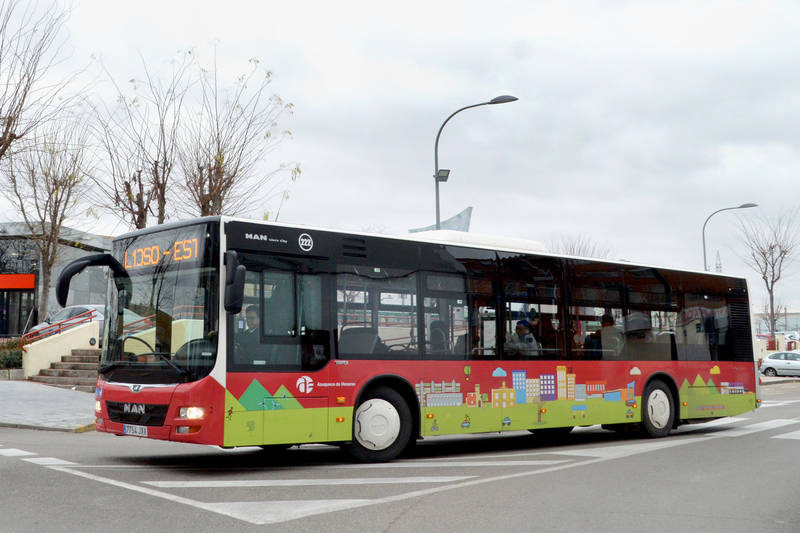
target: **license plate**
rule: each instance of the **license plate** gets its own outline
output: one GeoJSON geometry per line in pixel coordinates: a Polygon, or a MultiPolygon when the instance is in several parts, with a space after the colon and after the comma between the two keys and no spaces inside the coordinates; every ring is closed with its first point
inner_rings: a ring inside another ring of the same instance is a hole
{"type": "Polygon", "coordinates": [[[147,426],[130,425],[124,424],[123,429],[125,435],[130,435],[144,437],[148,437],[148,430],[147,426]]]}

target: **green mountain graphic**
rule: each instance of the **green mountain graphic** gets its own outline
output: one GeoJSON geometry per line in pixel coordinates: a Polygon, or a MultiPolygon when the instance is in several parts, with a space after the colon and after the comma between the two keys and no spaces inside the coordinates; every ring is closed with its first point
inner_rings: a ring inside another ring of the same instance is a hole
{"type": "Polygon", "coordinates": [[[303,408],[299,401],[288,391],[285,386],[282,385],[275,393],[272,399],[273,399],[274,404],[280,405],[276,409],[301,409],[303,408]]]}
{"type": "Polygon", "coordinates": [[[263,409],[262,405],[258,405],[264,400],[265,397],[271,397],[270,393],[256,380],[253,380],[244,393],[239,399],[239,401],[244,408],[249,411],[252,410],[261,410],[263,409]]]}
{"type": "Polygon", "coordinates": [[[244,393],[238,400],[243,407],[249,411],[296,409],[301,409],[303,408],[299,401],[291,394],[285,386],[281,385],[274,395],[262,386],[257,380],[253,380],[244,393]]]}

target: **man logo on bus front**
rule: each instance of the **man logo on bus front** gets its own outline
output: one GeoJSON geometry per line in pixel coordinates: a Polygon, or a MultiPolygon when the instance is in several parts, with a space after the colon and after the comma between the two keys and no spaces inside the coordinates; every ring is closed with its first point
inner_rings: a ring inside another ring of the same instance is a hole
{"type": "Polygon", "coordinates": [[[299,236],[298,243],[300,248],[304,251],[309,252],[313,247],[313,239],[308,233],[304,233],[299,236]]]}
{"type": "Polygon", "coordinates": [[[299,392],[304,393],[311,393],[314,387],[313,379],[308,376],[302,376],[296,381],[296,386],[299,392]]]}

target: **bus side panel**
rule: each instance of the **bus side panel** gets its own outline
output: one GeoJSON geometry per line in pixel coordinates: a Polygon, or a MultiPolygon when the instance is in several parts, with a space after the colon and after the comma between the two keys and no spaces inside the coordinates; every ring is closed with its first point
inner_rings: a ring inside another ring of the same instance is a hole
{"type": "Polygon", "coordinates": [[[227,377],[228,388],[225,392],[224,446],[234,446],[311,443],[351,439],[352,404],[348,407],[341,404],[331,408],[330,403],[329,384],[325,378],[327,371],[307,374],[294,372],[286,373],[229,373],[227,377]],[[336,422],[343,417],[349,422],[345,425],[343,420],[336,422]],[[346,425],[347,431],[342,430],[346,425]]]}
{"type": "Polygon", "coordinates": [[[755,409],[755,383],[752,369],[744,362],[724,362],[574,361],[393,361],[337,360],[328,365],[329,372],[305,374],[299,373],[229,374],[225,413],[225,446],[234,446],[263,444],[346,441],[352,438],[353,411],[359,395],[375,377],[397,376],[396,386],[413,388],[418,401],[422,436],[460,434],[636,422],[641,421],[642,392],[651,376],[661,375],[678,390],[679,419],[725,417],[755,409]]]}

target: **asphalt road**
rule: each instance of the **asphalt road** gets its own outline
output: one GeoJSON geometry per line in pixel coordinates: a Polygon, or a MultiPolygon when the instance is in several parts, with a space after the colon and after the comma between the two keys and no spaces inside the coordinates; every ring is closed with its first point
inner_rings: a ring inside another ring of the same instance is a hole
{"type": "Polygon", "coordinates": [[[578,429],[560,444],[526,434],[430,439],[420,443],[411,456],[384,465],[353,465],[335,447],[309,446],[276,454],[250,448],[228,451],[221,449],[91,433],[79,434],[0,428],[0,531],[265,531],[318,532],[325,531],[658,531],[800,532],[800,382],[763,388],[764,406],[754,413],[701,425],[683,426],[668,438],[652,440],[609,432],[596,427],[578,429]]]}

